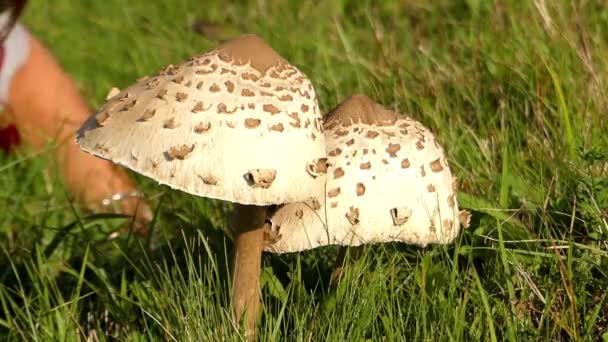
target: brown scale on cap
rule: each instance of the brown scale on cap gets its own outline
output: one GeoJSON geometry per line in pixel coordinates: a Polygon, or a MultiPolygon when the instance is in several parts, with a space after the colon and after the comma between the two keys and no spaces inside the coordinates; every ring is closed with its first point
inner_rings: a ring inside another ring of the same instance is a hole
{"type": "Polygon", "coordinates": [[[344,170],[340,167],[336,168],[334,170],[333,176],[334,174],[334,179],[337,179],[343,176],[344,176],[345,173],[344,170]]]}
{"type": "Polygon", "coordinates": [[[245,127],[251,129],[258,127],[260,125],[261,121],[260,119],[248,118],[246,118],[245,121],[245,127]]]}
{"type": "Polygon", "coordinates": [[[149,90],[156,88],[160,83],[160,81],[158,77],[154,77],[145,82],[144,89],[149,90]]]}
{"type": "Polygon", "coordinates": [[[249,185],[255,188],[259,188],[266,189],[270,187],[274,181],[276,177],[276,170],[270,169],[254,169],[245,174],[245,179],[249,185]]]}
{"type": "Polygon", "coordinates": [[[339,195],[341,191],[339,187],[332,189],[327,193],[328,197],[332,198],[337,196],[339,195]]]}
{"type": "Polygon", "coordinates": [[[167,99],[166,94],[167,96],[167,89],[163,89],[159,90],[156,96],[156,97],[160,99],[165,100],[167,99]]]}
{"type": "Polygon", "coordinates": [[[424,176],[422,177],[426,176],[426,171],[425,173],[424,165],[421,165],[420,168],[420,172],[421,176],[424,176]]]}
{"type": "Polygon", "coordinates": [[[345,142],[347,143],[344,143],[348,146],[349,146],[353,145],[355,141],[353,140],[355,139],[351,139],[345,142]]]}
{"type": "Polygon", "coordinates": [[[331,125],[335,120],[345,128],[355,123],[361,123],[370,125],[385,126],[391,126],[402,116],[395,112],[389,110],[376,103],[367,96],[359,94],[356,94],[351,96],[325,117],[325,121],[327,125],[331,125]]]}
{"type": "Polygon", "coordinates": [[[138,120],[139,121],[149,121],[155,115],[156,111],[156,109],[146,109],[142,115],[138,120]]]}
{"type": "Polygon", "coordinates": [[[338,146],[337,148],[329,152],[328,151],[328,155],[334,157],[339,155],[343,152],[342,151],[338,146]]]}
{"type": "Polygon", "coordinates": [[[395,226],[399,226],[405,224],[409,219],[413,213],[412,208],[403,207],[401,208],[394,208],[390,210],[391,218],[392,216],[393,223],[395,226]]]}
{"type": "Polygon", "coordinates": [[[264,104],[262,108],[263,110],[264,111],[269,113],[272,115],[274,115],[280,113],[280,110],[275,106],[271,104],[264,104]]]}
{"type": "Polygon", "coordinates": [[[211,126],[211,123],[209,122],[203,123],[201,122],[194,127],[194,132],[198,134],[201,134],[206,132],[210,130],[211,126]]]}
{"type": "Polygon", "coordinates": [[[177,102],[183,102],[188,98],[188,94],[181,92],[177,92],[175,96],[177,102]]]}
{"type": "Polygon", "coordinates": [[[170,64],[165,67],[159,72],[159,75],[175,75],[179,69],[179,67],[175,65],[171,64],[170,64]]]}
{"type": "Polygon", "coordinates": [[[229,110],[228,109],[225,103],[219,103],[217,106],[217,112],[220,114],[232,114],[236,112],[238,108],[238,107],[233,108],[235,109],[229,110]]]}
{"type": "Polygon", "coordinates": [[[293,97],[290,95],[284,95],[278,98],[280,99],[278,100],[286,102],[293,101],[293,97]]]}
{"type": "Polygon", "coordinates": [[[360,169],[365,170],[367,170],[371,168],[371,162],[367,161],[369,162],[361,163],[360,165],[360,169]]]}
{"type": "Polygon", "coordinates": [[[194,149],[195,145],[190,145],[183,144],[185,145],[175,146],[170,148],[166,153],[167,156],[169,160],[175,160],[173,159],[184,160],[194,149]]]}
{"type": "Polygon", "coordinates": [[[272,125],[270,128],[270,130],[279,132],[283,132],[284,128],[283,124],[281,123],[277,123],[279,124],[272,125]]]}
{"type": "Polygon", "coordinates": [[[418,140],[416,144],[416,149],[419,150],[423,150],[425,146],[424,145],[423,141],[422,140],[418,140]]]}
{"type": "Polygon", "coordinates": [[[322,174],[326,174],[329,166],[327,158],[319,158],[317,160],[307,164],[306,170],[311,176],[315,178],[322,174]]]}
{"type": "Polygon", "coordinates": [[[296,210],[295,214],[298,219],[302,219],[304,214],[304,213],[302,209],[297,209],[299,210],[296,210]]]}
{"type": "Polygon", "coordinates": [[[365,186],[363,183],[357,183],[356,188],[356,192],[357,196],[363,196],[361,195],[365,194],[366,187],[365,186]]]}
{"type": "Polygon", "coordinates": [[[301,126],[301,121],[297,112],[293,112],[288,116],[295,120],[296,121],[290,122],[290,125],[296,128],[300,128],[301,126]]]}
{"type": "Polygon", "coordinates": [[[197,113],[209,110],[212,106],[211,104],[206,107],[205,107],[203,102],[202,101],[198,101],[192,109],[191,112],[196,113],[197,113]]]}
{"type": "Polygon", "coordinates": [[[236,75],[236,71],[224,68],[223,67],[220,73],[221,75],[225,74],[229,74],[236,75]]]}
{"type": "Polygon", "coordinates": [[[197,89],[200,90],[203,88],[204,84],[204,82],[203,81],[199,81],[196,86],[197,89]]]}
{"type": "Polygon", "coordinates": [[[243,80],[247,80],[251,81],[256,82],[260,79],[255,74],[247,72],[245,72],[241,74],[241,77],[243,80]]]}
{"type": "Polygon", "coordinates": [[[177,124],[175,123],[175,119],[176,118],[172,117],[164,121],[163,122],[163,128],[169,129],[173,129],[177,127],[177,124]]]}
{"type": "Polygon", "coordinates": [[[430,163],[430,168],[432,172],[439,172],[443,170],[443,167],[441,163],[440,158],[438,158],[430,163]]]}
{"type": "Polygon", "coordinates": [[[401,167],[405,169],[410,167],[411,164],[408,158],[404,158],[406,159],[403,159],[401,163],[401,167]]]}
{"type": "Polygon", "coordinates": [[[302,104],[301,107],[301,111],[304,113],[308,112],[309,108],[310,107],[304,104],[302,104]]]}
{"type": "Polygon", "coordinates": [[[355,225],[359,223],[359,209],[352,206],[349,209],[349,213],[348,211],[345,215],[347,219],[351,224],[351,225],[355,225]]]}
{"type": "Polygon", "coordinates": [[[435,190],[436,190],[434,185],[430,184],[428,185],[427,186],[427,191],[430,192],[435,192],[435,190]]]}
{"type": "Polygon", "coordinates": [[[126,104],[121,110],[122,111],[127,111],[133,108],[138,100],[134,99],[126,104]]]}
{"type": "Polygon", "coordinates": [[[218,84],[213,84],[213,85],[209,87],[209,91],[213,93],[220,92],[221,90],[221,89],[218,84]]]}
{"type": "Polygon", "coordinates": [[[387,146],[386,151],[392,159],[398,155],[396,154],[400,149],[401,148],[400,144],[395,144],[389,143],[388,148],[387,146]]]}
{"type": "Polygon", "coordinates": [[[255,96],[255,94],[252,90],[245,88],[241,90],[241,96],[246,97],[251,97],[255,96]]]}
{"type": "Polygon", "coordinates": [[[369,131],[366,133],[366,137],[372,139],[376,138],[379,134],[377,131],[369,131]]]}
{"type": "Polygon", "coordinates": [[[318,200],[316,198],[312,200],[312,206],[313,210],[316,210],[314,211],[321,209],[321,206],[318,200]]]}
{"type": "Polygon", "coordinates": [[[184,76],[182,75],[178,76],[176,76],[176,77],[172,79],[172,83],[173,82],[177,84],[181,84],[183,82],[184,78],[184,76]]]}
{"type": "Polygon", "coordinates": [[[204,184],[208,185],[212,185],[214,186],[218,184],[218,180],[211,176],[202,176],[198,175],[198,177],[202,180],[204,184]]]}
{"type": "Polygon", "coordinates": [[[107,111],[103,111],[96,115],[95,118],[98,126],[103,126],[106,121],[109,117],[109,113],[107,111]]]}
{"type": "Polygon", "coordinates": [[[231,93],[234,91],[235,86],[233,82],[231,81],[227,81],[225,82],[224,83],[224,84],[228,92],[231,93]]]}

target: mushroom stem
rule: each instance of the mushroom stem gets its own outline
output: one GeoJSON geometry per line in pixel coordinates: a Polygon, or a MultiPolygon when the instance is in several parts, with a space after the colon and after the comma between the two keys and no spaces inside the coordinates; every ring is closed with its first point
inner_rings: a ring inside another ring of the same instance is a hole
{"type": "Polygon", "coordinates": [[[246,341],[254,341],[256,338],[256,330],[257,320],[260,303],[260,296],[259,281],[261,269],[261,259],[263,247],[264,235],[264,227],[266,216],[266,207],[260,206],[242,205],[236,204],[233,219],[233,225],[236,229],[235,250],[232,279],[232,285],[233,307],[235,319],[240,324],[243,319],[246,319],[245,325],[246,329],[246,341]]]}
{"type": "Polygon", "coordinates": [[[334,265],[334,270],[330,277],[330,287],[336,286],[340,281],[346,267],[351,264],[360,257],[363,247],[361,246],[352,247],[346,246],[341,246],[337,256],[336,261],[334,265]]]}

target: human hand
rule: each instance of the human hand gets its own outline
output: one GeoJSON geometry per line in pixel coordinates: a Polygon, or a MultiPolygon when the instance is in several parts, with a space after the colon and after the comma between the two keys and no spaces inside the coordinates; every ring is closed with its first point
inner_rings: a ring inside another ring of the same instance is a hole
{"type": "Polygon", "coordinates": [[[71,191],[79,202],[92,211],[99,213],[108,212],[134,216],[134,220],[129,223],[135,233],[144,236],[148,234],[148,227],[153,218],[153,213],[149,205],[137,189],[125,170],[108,161],[86,154],[79,149],[75,142],[70,142],[63,153],[62,171],[64,180],[71,191]]]}

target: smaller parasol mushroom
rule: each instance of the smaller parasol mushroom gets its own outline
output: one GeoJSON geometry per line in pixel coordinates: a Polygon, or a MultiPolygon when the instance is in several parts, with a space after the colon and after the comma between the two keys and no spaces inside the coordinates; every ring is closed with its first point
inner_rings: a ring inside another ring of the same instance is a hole
{"type": "Polygon", "coordinates": [[[433,243],[449,243],[457,236],[461,224],[468,226],[469,213],[458,209],[455,184],[443,150],[429,130],[416,121],[385,108],[363,95],[353,95],[326,116],[324,125],[328,156],[328,163],[325,199],[321,202],[311,201],[280,206],[270,217],[271,225],[268,235],[276,237],[266,242],[265,250],[276,253],[295,252],[326,245],[359,246],[365,244],[398,241],[424,246],[433,243]]]}

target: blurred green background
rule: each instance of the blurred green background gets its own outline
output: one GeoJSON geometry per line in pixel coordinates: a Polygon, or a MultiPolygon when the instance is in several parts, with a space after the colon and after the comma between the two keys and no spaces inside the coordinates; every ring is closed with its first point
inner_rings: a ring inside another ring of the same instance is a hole
{"type": "MultiPolygon", "coordinates": [[[[311,78],[325,112],[356,91],[416,119],[429,127],[443,144],[460,185],[459,204],[473,213],[472,225],[452,245],[423,248],[394,244],[367,247],[336,289],[327,286],[337,248],[332,246],[298,254],[264,257],[263,287],[264,307],[259,326],[260,340],[357,341],[446,340],[608,340],[608,138],[607,130],[608,6],[604,1],[487,0],[328,1],[263,0],[255,1],[107,1],[31,0],[22,20],[53,52],[77,82],[92,107],[99,107],[111,86],[122,88],[170,63],[177,63],[241,33],[257,33],[311,78]]],[[[226,230],[223,204],[175,192],[138,176],[137,181],[157,211],[152,237],[146,239],[119,232],[130,220],[110,215],[90,215],[76,206],[57,177],[51,155],[22,148],[11,155],[0,155],[0,338],[4,340],[208,340],[238,340],[243,337],[230,318],[228,283],[232,233],[226,230]]]]}

